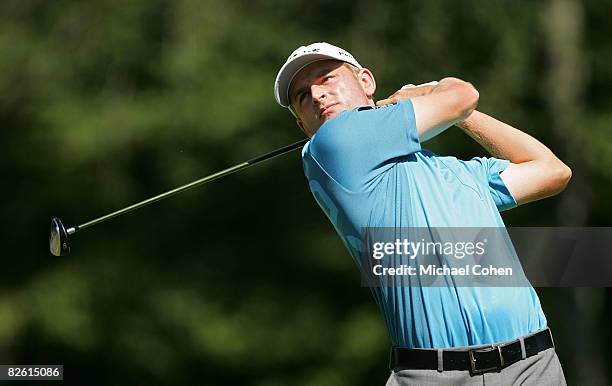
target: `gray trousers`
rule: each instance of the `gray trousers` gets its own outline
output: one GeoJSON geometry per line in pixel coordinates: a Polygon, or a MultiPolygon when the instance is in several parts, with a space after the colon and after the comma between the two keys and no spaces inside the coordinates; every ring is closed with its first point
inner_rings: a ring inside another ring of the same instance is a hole
{"type": "Polygon", "coordinates": [[[528,358],[519,361],[500,371],[471,376],[469,371],[447,371],[439,372],[435,370],[403,370],[391,373],[385,386],[430,385],[521,385],[553,386],[566,385],[565,379],[562,368],[554,348],[550,348],[528,358]]]}

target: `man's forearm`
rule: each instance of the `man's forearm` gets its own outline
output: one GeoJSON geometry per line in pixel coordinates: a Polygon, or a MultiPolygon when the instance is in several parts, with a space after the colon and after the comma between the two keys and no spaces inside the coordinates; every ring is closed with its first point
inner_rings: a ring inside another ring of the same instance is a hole
{"type": "Polygon", "coordinates": [[[475,111],[465,120],[456,124],[486,149],[490,153],[496,157],[509,160],[511,164],[501,173],[501,177],[517,202],[521,204],[537,200],[557,194],[565,188],[571,177],[571,169],[555,156],[550,149],[533,137],[509,125],[478,111],[475,111]]]}
{"type": "Polygon", "coordinates": [[[514,163],[521,163],[541,159],[556,158],[553,152],[538,140],[528,134],[521,131],[486,114],[475,110],[467,119],[455,124],[459,127],[482,146],[491,154],[496,157],[506,159],[514,163]]]}

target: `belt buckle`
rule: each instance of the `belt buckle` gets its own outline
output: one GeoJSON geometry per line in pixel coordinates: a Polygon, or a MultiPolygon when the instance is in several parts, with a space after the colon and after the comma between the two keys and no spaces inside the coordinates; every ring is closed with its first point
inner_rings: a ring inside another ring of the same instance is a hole
{"type": "Polygon", "coordinates": [[[501,350],[501,346],[497,345],[491,345],[491,347],[487,347],[485,348],[468,350],[469,358],[470,362],[471,374],[474,375],[482,374],[493,370],[498,371],[502,369],[504,365],[504,361],[501,350]],[[474,352],[484,353],[494,351],[495,349],[498,353],[500,362],[499,366],[495,366],[486,368],[477,368],[476,362],[477,362],[474,356],[474,352]]]}

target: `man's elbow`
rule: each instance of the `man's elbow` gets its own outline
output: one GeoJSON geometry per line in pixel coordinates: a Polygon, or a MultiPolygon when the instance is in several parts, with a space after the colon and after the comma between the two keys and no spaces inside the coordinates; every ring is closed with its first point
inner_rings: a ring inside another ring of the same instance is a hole
{"type": "Polygon", "coordinates": [[[572,176],[572,172],[571,168],[559,160],[555,160],[552,164],[548,169],[549,179],[550,177],[549,187],[551,195],[555,195],[560,193],[565,190],[572,176]]]}
{"type": "Polygon", "coordinates": [[[476,89],[471,83],[464,81],[458,81],[455,87],[456,87],[457,96],[455,110],[456,108],[456,115],[460,118],[457,120],[463,120],[470,116],[472,112],[476,109],[479,99],[479,93],[476,89]]]}

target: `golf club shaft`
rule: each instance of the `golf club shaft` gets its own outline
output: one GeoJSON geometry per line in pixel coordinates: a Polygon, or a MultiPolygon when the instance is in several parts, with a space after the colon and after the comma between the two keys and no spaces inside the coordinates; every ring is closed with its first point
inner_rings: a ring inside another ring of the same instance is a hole
{"type": "Polygon", "coordinates": [[[291,151],[302,147],[309,139],[302,140],[275,150],[258,157],[252,159],[207,176],[158,195],[134,204],[77,226],[69,228],[65,231],[69,235],[73,234],[78,231],[95,225],[110,219],[132,211],[147,205],[169,197],[179,193],[233,173],[248,167],[291,151]]]}

